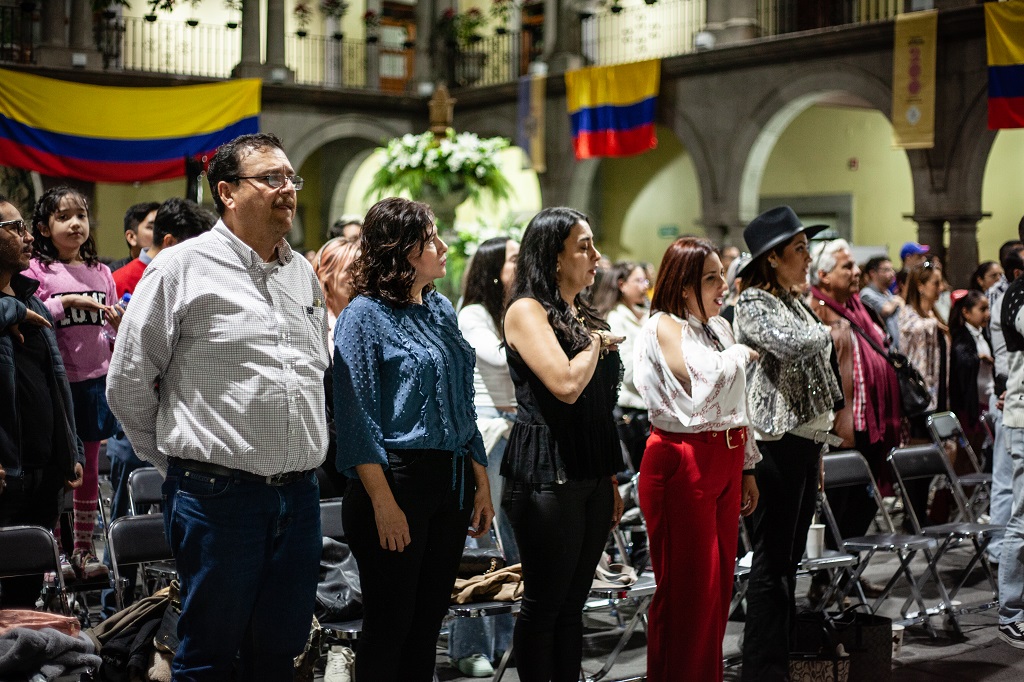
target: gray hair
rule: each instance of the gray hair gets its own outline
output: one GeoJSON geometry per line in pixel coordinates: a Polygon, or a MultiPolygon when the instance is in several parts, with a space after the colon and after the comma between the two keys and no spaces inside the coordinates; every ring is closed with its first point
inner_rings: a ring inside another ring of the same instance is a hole
{"type": "Polygon", "coordinates": [[[831,273],[837,265],[836,253],[843,250],[850,251],[850,245],[845,239],[835,239],[822,242],[812,249],[812,259],[810,276],[811,284],[817,286],[820,281],[819,272],[831,273]]]}

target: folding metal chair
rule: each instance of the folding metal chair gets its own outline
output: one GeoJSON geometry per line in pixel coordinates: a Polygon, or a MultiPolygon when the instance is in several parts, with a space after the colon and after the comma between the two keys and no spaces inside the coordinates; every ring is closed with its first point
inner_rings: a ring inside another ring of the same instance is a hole
{"type": "Polygon", "coordinates": [[[144,467],[134,470],[129,475],[128,482],[129,514],[136,515],[150,513],[152,507],[161,507],[163,500],[162,493],[163,477],[155,467],[144,467]]]}
{"type": "Polygon", "coordinates": [[[597,599],[606,600],[609,605],[618,606],[622,601],[633,600],[636,606],[633,616],[625,623],[621,636],[600,670],[592,674],[583,674],[582,679],[586,682],[596,682],[604,678],[611,670],[620,654],[639,625],[643,625],[646,633],[648,620],[647,613],[656,589],[656,584],[653,574],[648,573],[639,576],[637,582],[630,586],[591,589],[590,596],[597,599]]]}
{"type": "Polygon", "coordinates": [[[60,566],[59,548],[53,535],[50,531],[39,526],[12,526],[0,528],[0,578],[52,573],[56,577],[54,585],[44,585],[44,590],[47,594],[43,604],[50,605],[53,596],[57,598],[61,612],[65,615],[71,616],[72,612],[60,566]]]}
{"type": "MultiPolygon", "coordinates": [[[[331,498],[320,501],[321,531],[322,536],[340,541],[344,541],[344,532],[342,524],[342,498],[331,498]]],[[[343,642],[350,646],[360,636],[362,625],[362,618],[357,620],[338,622],[322,622],[320,625],[325,637],[324,645],[329,645],[331,641],[343,642]]]]}
{"type": "MultiPolygon", "coordinates": [[[[144,514],[136,516],[127,516],[121,517],[112,522],[109,529],[107,551],[109,552],[113,575],[112,582],[119,610],[125,606],[124,593],[130,583],[129,579],[122,575],[126,567],[133,565],[153,564],[161,562],[173,564],[174,559],[172,551],[164,532],[164,520],[162,514],[144,514]]],[[[147,595],[151,593],[142,580],[142,588],[147,595]]]]}
{"type": "MultiPolygon", "coordinates": [[[[866,553],[849,574],[846,585],[840,589],[837,599],[841,600],[853,590],[857,590],[862,601],[868,603],[859,584],[859,579],[877,553],[888,553],[896,555],[900,562],[886,583],[882,592],[870,606],[872,612],[876,612],[902,576],[907,580],[913,599],[924,614],[926,607],[918,580],[910,568],[910,563],[919,551],[934,549],[937,545],[936,540],[918,535],[898,534],[886,509],[868,463],[859,452],[850,450],[827,454],[824,458],[824,490],[821,495],[822,511],[834,537],[840,542],[843,551],[856,554],[866,553]],[[882,533],[848,538],[842,538],[836,519],[828,502],[827,494],[829,490],[850,486],[867,487],[877,506],[882,533]]],[[[931,636],[938,635],[926,617],[923,621],[931,636]]],[[[934,571],[934,567],[929,564],[929,570],[934,571]]]]}
{"type": "MultiPolygon", "coordinates": [[[[915,531],[941,542],[934,555],[928,550],[924,550],[929,562],[929,574],[935,579],[942,601],[940,608],[946,610],[959,632],[958,614],[967,610],[954,610],[951,601],[963,586],[976,564],[981,563],[992,590],[992,601],[970,610],[979,610],[992,607],[996,604],[998,588],[992,569],[985,554],[985,550],[993,538],[1005,531],[1005,526],[964,522],[947,523],[923,527],[908,499],[904,493],[905,510],[913,525],[915,531]],[[948,593],[938,574],[939,563],[949,550],[962,544],[966,539],[971,541],[974,551],[956,586],[948,593]]],[[[888,458],[901,489],[905,490],[904,481],[936,478],[944,478],[962,515],[966,515],[967,498],[960,483],[941,447],[934,445],[919,445],[903,448],[894,448],[888,458]]]]}
{"type": "Polygon", "coordinates": [[[972,493],[964,506],[960,511],[960,515],[956,520],[964,520],[970,522],[977,522],[979,514],[975,511],[979,508],[983,509],[987,507],[992,483],[992,474],[983,472],[983,464],[966,437],[959,421],[954,413],[949,411],[932,414],[927,419],[927,424],[934,443],[942,450],[946,442],[954,442],[966,452],[974,471],[959,475],[960,484],[965,487],[972,487],[972,493]]]}

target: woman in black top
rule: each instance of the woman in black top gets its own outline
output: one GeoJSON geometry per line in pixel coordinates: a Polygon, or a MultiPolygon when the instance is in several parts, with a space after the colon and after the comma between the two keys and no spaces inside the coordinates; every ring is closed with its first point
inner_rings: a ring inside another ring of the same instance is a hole
{"type": "Polygon", "coordinates": [[[524,682],[570,682],[578,679],[582,654],[582,610],[609,531],[619,520],[623,508],[613,474],[623,467],[613,415],[621,369],[616,338],[579,295],[582,290],[593,283],[599,257],[586,215],[566,207],[541,210],[531,221],[523,237],[511,299],[504,322],[509,368],[516,390],[518,411],[501,469],[506,481],[501,505],[512,524],[521,554],[525,592],[514,635],[518,674],[524,682]]]}

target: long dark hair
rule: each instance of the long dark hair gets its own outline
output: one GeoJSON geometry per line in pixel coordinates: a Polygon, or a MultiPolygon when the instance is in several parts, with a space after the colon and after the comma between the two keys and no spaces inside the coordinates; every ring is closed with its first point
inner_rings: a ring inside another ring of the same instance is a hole
{"type": "Polygon", "coordinates": [[[507,246],[511,240],[506,237],[495,237],[487,240],[480,244],[470,263],[465,280],[463,294],[463,305],[482,304],[491,317],[499,334],[499,338],[503,338],[502,318],[504,314],[506,303],[506,291],[500,276],[505,263],[507,246]]]}
{"type": "Polygon", "coordinates": [[[542,210],[530,221],[522,240],[510,302],[524,297],[536,299],[546,309],[548,321],[560,343],[571,357],[593,343],[589,332],[599,329],[609,330],[608,326],[578,293],[573,303],[583,320],[583,326],[573,317],[569,306],[560,295],[556,277],[558,256],[564,249],[564,243],[577,223],[590,221],[586,215],[574,209],[563,207],[555,207],[542,210]]]}
{"type": "Polygon", "coordinates": [[[688,318],[688,311],[682,293],[688,290],[694,295],[701,314],[706,318],[707,314],[704,308],[701,282],[707,257],[716,252],[714,245],[708,239],[692,237],[680,237],[669,246],[664,255],[658,273],[651,309],[672,314],[684,319],[688,318]]]}
{"type": "MultiPolygon", "coordinates": [[[[360,239],[361,254],[351,265],[351,279],[354,296],[363,294],[382,299],[390,305],[401,307],[411,303],[412,288],[416,278],[416,271],[407,258],[416,248],[422,253],[434,226],[433,213],[427,204],[396,197],[389,197],[378,202],[370,208],[366,215],[360,239]]],[[[431,282],[422,289],[422,296],[434,290],[434,286],[431,282]]]]}
{"type": "Polygon", "coordinates": [[[745,270],[741,280],[741,291],[751,287],[762,289],[776,296],[786,293],[793,293],[785,290],[778,280],[776,269],[770,266],[769,255],[773,254],[778,258],[782,259],[785,248],[802,233],[798,234],[757,257],[745,270]]]}
{"type": "Polygon", "coordinates": [[[981,282],[987,275],[990,269],[999,264],[995,261],[989,260],[981,263],[971,276],[969,281],[970,285],[969,288],[973,290],[984,291],[982,288],[981,282]]]}
{"type": "Polygon", "coordinates": [[[626,281],[635,270],[642,267],[639,263],[628,261],[618,261],[611,268],[604,272],[599,282],[595,281],[592,291],[591,302],[597,313],[602,319],[606,319],[608,314],[622,299],[621,284],[626,281]]]}
{"type": "MultiPolygon", "coordinates": [[[[42,235],[40,224],[49,227],[49,221],[53,214],[57,212],[61,203],[65,197],[70,197],[77,207],[83,209],[88,216],[89,206],[87,198],[79,191],[65,185],[61,185],[45,191],[36,204],[32,215],[33,249],[33,256],[46,266],[59,261],[59,252],[51,237],[42,235]]],[[[89,235],[79,250],[79,255],[87,266],[93,267],[100,263],[90,223],[89,235]]]]}
{"type": "Polygon", "coordinates": [[[987,300],[987,295],[983,292],[977,289],[968,289],[964,295],[955,302],[950,312],[948,326],[952,335],[965,328],[967,324],[963,314],[966,311],[972,309],[984,300],[987,300]]]}

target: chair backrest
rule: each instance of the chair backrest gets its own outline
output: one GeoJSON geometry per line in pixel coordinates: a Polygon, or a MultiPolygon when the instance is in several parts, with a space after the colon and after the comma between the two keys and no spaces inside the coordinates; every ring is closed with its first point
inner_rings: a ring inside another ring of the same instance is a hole
{"type": "Polygon", "coordinates": [[[967,453],[969,459],[976,472],[981,472],[982,464],[966,436],[957,416],[951,411],[938,412],[928,416],[927,425],[935,445],[942,446],[945,441],[952,440],[967,453]]]}
{"type": "Polygon", "coordinates": [[[332,498],[330,499],[321,500],[320,504],[321,526],[321,532],[322,536],[338,540],[344,540],[344,532],[342,524],[342,498],[332,498]]]}
{"type": "Polygon", "coordinates": [[[112,567],[117,575],[121,566],[173,560],[173,553],[164,532],[164,519],[162,514],[143,514],[136,516],[124,516],[113,521],[108,531],[108,542],[107,549],[110,554],[112,567]]]}
{"type": "Polygon", "coordinates": [[[829,453],[823,456],[824,480],[824,489],[821,494],[822,509],[834,538],[842,538],[836,519],[828,503],[827,492],[831,489],[856,486],[866,488],[875,502],[877,509],[876,516],[880,515],[883,532],[895,533],[894,526],[885,506],[880,492],[868,462],[860,452],[855,450],[848,450],[829,453]]]}
{"type": "Polygon", "coordinates": [[[949,485],[962,518],[971,518],[966,512],[967,505],[966,498],[958,478],[953,471],[942,447],[932,444],[924,444],[892,449],[888,458],[903,495],[905,512],[909,515],[917,532],[921,532],[921,525],[907,492],[905,481],[925,479],[930,480],[935,477],[943,477],[949,485]]]}
{"type": "Polygon", "coordinates": [[[135,470],[129,475],[128,484],[129,510],[132,515],[147,513],[150,506],[162,504],[162,491],[163,477],[155,467],[144,467],[135,470]]]}
{"type": "Polygon", "coordinates": [[[0,529],[0,577],[11,577],[38,574],[53,571],[62,581],[58,547],[55,539],[51,532],[39,526],[13,526],[0,529]]]}

